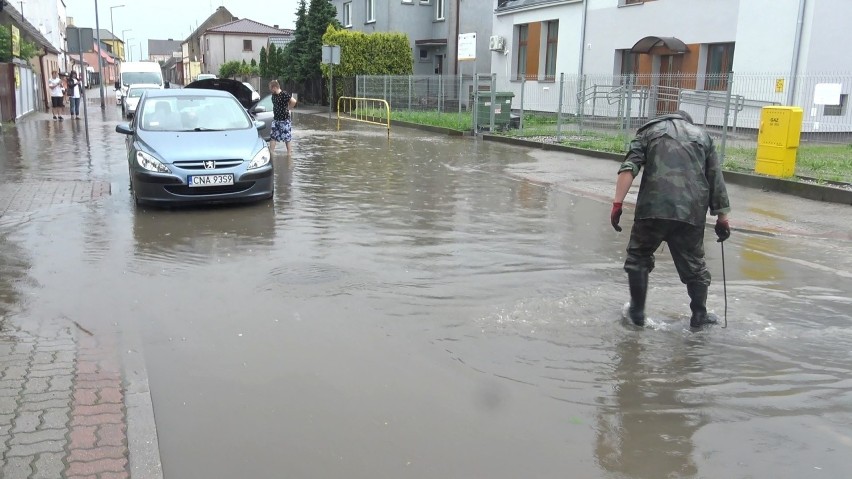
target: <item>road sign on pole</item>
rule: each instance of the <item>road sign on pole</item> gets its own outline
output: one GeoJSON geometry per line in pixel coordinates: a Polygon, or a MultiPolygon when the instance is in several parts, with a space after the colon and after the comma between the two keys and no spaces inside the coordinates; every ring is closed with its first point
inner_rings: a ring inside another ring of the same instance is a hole
{"type": "Polygon", "coordinates": [[[329,118],[331,115],[334,101],[333,76],[333,66],[340,64],[340,45],[322,45],[322,64],[328,64],[330,69],[329,80],[329,118]]]}
{"type": "Polygon", "coordinates": [[[94,40],[94,33],[92,28],[87,28],[67,27],[66,29],[67,49],[68,53],[86,53],[93,50],[94,40]]]}
{"type": "Polygon", "coordinates": [[[339,65],[340,63],[340,45],[323,45],[322,50],[322,64],[339,65]]]}

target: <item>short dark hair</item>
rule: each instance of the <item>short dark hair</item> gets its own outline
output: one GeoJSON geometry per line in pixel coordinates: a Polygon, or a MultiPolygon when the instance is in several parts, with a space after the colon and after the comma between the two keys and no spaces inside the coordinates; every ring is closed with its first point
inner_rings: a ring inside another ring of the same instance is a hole
{"type": "Polygon", "coordinates": [[[675,113],[683,118],[683,119],[691,124],[695,124],[694,123],[693,119],[690,114],[682,110],[679,110],[675,113]]]}

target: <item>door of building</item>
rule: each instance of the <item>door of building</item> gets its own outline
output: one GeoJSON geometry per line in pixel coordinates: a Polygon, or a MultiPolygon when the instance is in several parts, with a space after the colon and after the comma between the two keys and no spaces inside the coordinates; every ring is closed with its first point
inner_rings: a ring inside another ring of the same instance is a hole
{"type": "Polygon", "coordinates": [[[659,81],[657,87],[657,114],[672,113],[678,111],[678,102],[683,76],[682,66],[683,60],[683,56],[679,54],[673,55],[660,55],[659,81]]]}

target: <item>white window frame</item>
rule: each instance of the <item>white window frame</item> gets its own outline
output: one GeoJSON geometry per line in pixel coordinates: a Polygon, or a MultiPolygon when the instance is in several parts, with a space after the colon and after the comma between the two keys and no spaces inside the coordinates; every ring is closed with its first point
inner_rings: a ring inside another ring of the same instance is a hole
{"type": "Polygon", "coordinates": [[[343,11],[342,15],[343,19],[343,27],[352,27],[352,18],[351,14],[352,10],[352,1],[343,3],[343,11]]]}
{"type": "Polygon", "coordinates": [[[364,23],[372,23],[376,22],[375,13],[375,0],[365,0],[366,8],[366,13],[367,21],[364,23]]]}
{"type": "Polygon", "coordinates": [[[445,0],[435,0],[436,11],[435,9],[436,16],[435,19],[439,21],[444,20],[446,15],[445,8],[445,0]]]}

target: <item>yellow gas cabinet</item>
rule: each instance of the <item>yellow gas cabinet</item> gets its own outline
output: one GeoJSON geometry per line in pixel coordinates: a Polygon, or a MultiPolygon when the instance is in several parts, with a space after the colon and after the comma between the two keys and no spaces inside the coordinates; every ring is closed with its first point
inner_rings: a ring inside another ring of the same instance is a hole
{"type": "Polygon", "coordinates": [[[803,109],[798,107],[773,106],[763,108],[761,113],[755,172],[778,177],[790,177],[794,175],[797,151],[799,146],[803,117],[803,109]]]}

